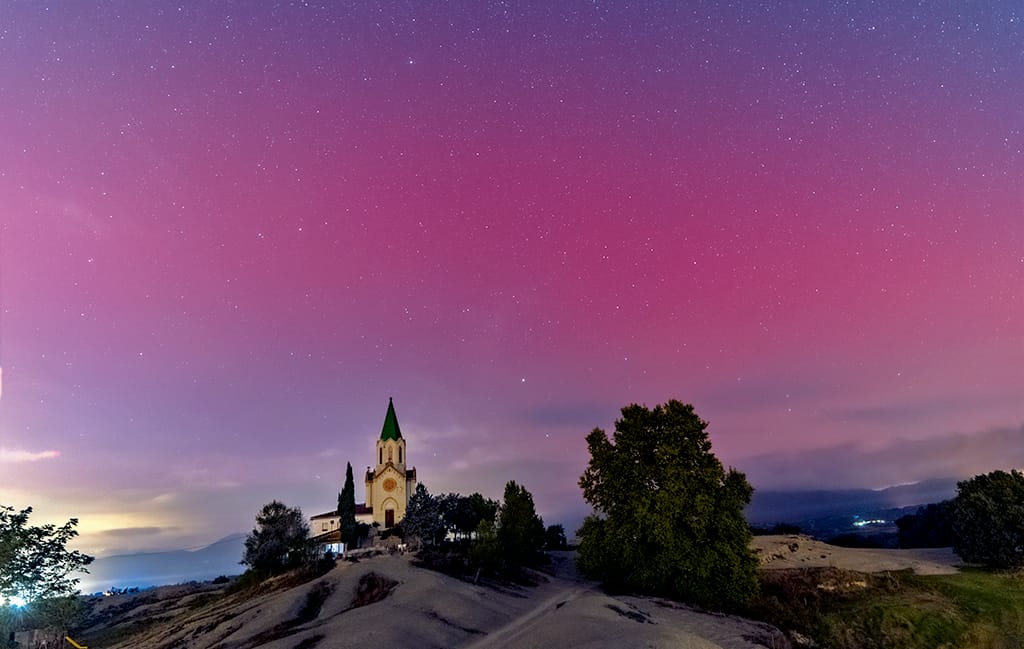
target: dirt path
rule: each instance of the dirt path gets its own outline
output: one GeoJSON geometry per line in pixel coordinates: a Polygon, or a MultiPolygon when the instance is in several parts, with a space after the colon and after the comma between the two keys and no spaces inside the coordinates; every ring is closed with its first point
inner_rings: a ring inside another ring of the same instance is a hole
{"type": "Polygon", "coordinates": [[[592,590],[592,588],[576,582],[565,581],[560,579],[552,579],[548,586],[553,592],[533,608],[525,612],[507,624],[463,648],[464,649],[509,649],[520,646],[519,641],[532,633],[535,627],[540,624],[564,604],[577,598],[584,593],[592,590]]]}

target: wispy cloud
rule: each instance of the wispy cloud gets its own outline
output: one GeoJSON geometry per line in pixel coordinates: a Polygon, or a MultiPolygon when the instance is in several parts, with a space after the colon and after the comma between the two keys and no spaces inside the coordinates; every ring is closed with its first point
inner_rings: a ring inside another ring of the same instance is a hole
{"type": "Polygon", "coordinates": [[[998,469],[1024,468],[1024,426],[1000,428],[917,440],[895,439],[878,448],[864,448],[853,443],[802,452],[796,451],[768,454],[749,459],[740,468],[745,470],[755,487],[775,489],[871,488],[943,477],[964,478],[998,469]]]}
{"type": "Polygon", "coordinates": [[[120,537],[152,536],[168,530],[167,529],[155,526],[148,526],[146,527],[135,527],[117,528],[99,531],[95,534],[107,536],[120,537]]]}
{"type": "Polygon", "coordinates": [[[0,462],[11,463],[17,463],[32,462],[60,457],[59,451],[53,450],[48,450],[36,452],[0,447],[0,462]]]}

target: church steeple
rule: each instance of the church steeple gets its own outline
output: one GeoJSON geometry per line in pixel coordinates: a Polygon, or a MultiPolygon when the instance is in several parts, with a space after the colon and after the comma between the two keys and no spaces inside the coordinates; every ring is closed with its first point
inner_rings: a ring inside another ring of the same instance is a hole
{"type": "Polygon", "coordinates": [[[392,400],[389,396],[389,403],[385,419],[380,438],[382,440],[400,440],[402,437],[392,400]]]}
{"type": "Polygon", "coordinates": [[[379,437],[376,442],[377,465],[375,469],[368,469],[366,474],[367,506],[372,508],[374,521],[388,528],[401,521],[405,514],[408,499],[415,490],[417,482],[415,467],[407,469],[406,441],[402,436],[392,398],[389,399],[385,420],[379,437]]]}

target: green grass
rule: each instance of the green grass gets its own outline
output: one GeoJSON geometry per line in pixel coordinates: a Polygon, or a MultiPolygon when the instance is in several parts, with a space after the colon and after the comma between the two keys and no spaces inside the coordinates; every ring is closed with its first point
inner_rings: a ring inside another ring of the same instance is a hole
{"type": "Polygon", "coordinates": [[[1021,575],[970,570],[955,575],[919,576],[906,572],[871,575],[829,568],[782,571],[762,571],[761,576],[761,594],[748,613],[778,626],[787,632],[796,631],[817,641],[820,646],[838,649],[1004,649],[1024,647],[1024,579],[1021,575]]]}

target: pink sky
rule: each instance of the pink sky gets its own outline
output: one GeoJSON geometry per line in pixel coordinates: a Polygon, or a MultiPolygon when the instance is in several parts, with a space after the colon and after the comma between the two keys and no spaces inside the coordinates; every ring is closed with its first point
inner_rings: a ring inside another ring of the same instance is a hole
{"type": "Polygon", "coordinates": [[[576,482],[587,460],[584,437],[594,426],[610,430],[620,406],[689,401],[709,424],[715,452],[762,488],[871,487],[1024,465],[1024,100],[1021,16],[1010,4],[952,10],[854,7],[814,11],[766,3],[735,8],[664,2],[626,9],[599,4],[302,6],[270,8],[126,2],[48,7],[13,3],[0,8],[0,215],[0,504],[35,507],[45,519],[80,518],[85,548],[97,552],[193,546],[250,527],[257,507],[275,497],[314,513],[332,508],[348,460],[357,470],[370,463],[389,395],[393,395],[412,463],[431,490],[497,495],[509,478],[528,486],[548,522],[567,520],[584,509],[576,482]]]}

